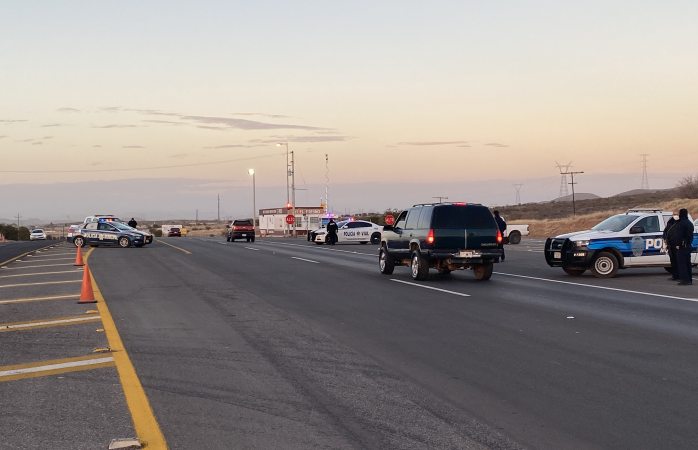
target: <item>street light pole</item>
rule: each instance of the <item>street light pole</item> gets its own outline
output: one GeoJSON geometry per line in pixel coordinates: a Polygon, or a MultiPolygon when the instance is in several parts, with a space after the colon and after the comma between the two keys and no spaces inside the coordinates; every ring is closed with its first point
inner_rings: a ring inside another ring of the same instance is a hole
{"type": "MultiPolygon", "coordinates": [[[[288,205],[290,203],[289,184],[289,177],[290,173],[289,166],[289,149],[288,142],[282,142],[284,143],[279,143],[275,144],[279,147],[284,146],[286,147],[286,182],[287,200],[286,204],[288,205]]],[[[290,225],[286,224],[286,228],[284,230],[286,235],[287,234],[289,226],[290,225]]]]}
{"type": "Polygon", "coordinates": [[[252,186],[253,214],[252,216],[253,220],[253,229],[255,230],[255,234],[256,236],[257,224],[257,218],[256,213],[257,215],[256,204],[256,195],[255,174],[255,170],[253,169],[249,169],[248,172],[252,177],[252,186]]]}

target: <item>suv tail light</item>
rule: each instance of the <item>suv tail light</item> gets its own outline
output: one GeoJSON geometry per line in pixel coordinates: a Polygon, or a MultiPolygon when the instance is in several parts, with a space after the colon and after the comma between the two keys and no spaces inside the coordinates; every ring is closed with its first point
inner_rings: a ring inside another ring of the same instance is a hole
{"type": "Polygon", "coordinates": [[[497,244],[501,244],[503,240],[503,238],[502,234],[500,230],[497,230],[497,234],[496,239],[497,244]]]}
{"type": "Polygon", "coordinates": [[[426,241],[429,244],[433,244],[434,242],[434,233],[433,229],[430,229],[427,236],[426,241]]]}

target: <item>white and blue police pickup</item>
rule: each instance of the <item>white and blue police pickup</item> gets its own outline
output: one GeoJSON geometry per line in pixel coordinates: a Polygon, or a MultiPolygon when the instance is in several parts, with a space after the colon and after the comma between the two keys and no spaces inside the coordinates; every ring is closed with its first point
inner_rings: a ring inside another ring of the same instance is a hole
{"type": "MultiPolygon", "coordinates": [[[[358,242],[362,244],[366,244],[370,242],[373,244],[379,244],[381,240],[381,234],[383,227],[377,224],[368,221],[358,220],[346,220],[337,222],[338,229],[337,234],[337,243],[347,243],[358,242]]],[[[312,240],[318,245],[329,242],[326,228],[321,228],[311,232],[312,240]]]]}
{"type": "Polygon", "coordinates": [[[77,247],[84,247],[85,245],[96,246],[108,245],[126,248],[131,246],[142,247],[146,242],[145,234],[118,222],[106,221],[84,223],[81,228],[73,231],[67,238],[68,242],[72,243],[77,247]]]}
{"type": "MultiPolygon", "coordinates": [[[[545,247],[546,262],[552,267],[561,267],[569,275],[578,276],[589,270],[598,278],[610,278],[615,276],[619,269],[639,267],[663,267],[669,270],[670,260],[663,241],[663,232],[668,221],[672,217],[672,213],[655,209],[631,209],[625,213],[612,216],[601,222],[589,230],[560,235],[546,240],[545,247]]],[[[694,248],[698,246],[698,234],[694,234],[693,243],[694,248]]],[[[695,265],[698,261],[698,253],[692,253],[692,260],[695,265]]]]}

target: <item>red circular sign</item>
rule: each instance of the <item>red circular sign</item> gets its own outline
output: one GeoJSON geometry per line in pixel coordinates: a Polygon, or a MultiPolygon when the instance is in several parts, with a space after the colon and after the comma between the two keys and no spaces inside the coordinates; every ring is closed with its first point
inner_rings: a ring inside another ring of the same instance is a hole
{"type": "Polygon", "coordinates": [[[293,224],[295,222],[295,218],[294,215],[290,214],[288,215],[287,215],[285,219],[287,224],[293,224]]]}
{"type": "Polygon", "coordinates": [[[395,219],[393,215],[391,214],[389,214],[385,216],[385,221],[386,225],[393,225],[395,221],[395,219]]]}

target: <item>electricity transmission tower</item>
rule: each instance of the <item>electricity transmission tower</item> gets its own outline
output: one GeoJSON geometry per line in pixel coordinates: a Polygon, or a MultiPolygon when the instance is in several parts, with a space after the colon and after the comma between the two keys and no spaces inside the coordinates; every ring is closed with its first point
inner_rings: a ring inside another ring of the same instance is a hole
{"type": "Polygon", "coordinates": [[[640,155],[642,158],[642,170],[643,170],[642,174],[641,185],[640,189],[649,189],[649,185],[647,171],[647,156],[649,156],[650,155],[645,153],[640,155]]]}
{"type": "Polygon", "coordinates": [[[514,186],[516,193],[516,200],[515,202],[517,205],[521,205],[521,200],[520,196],[521,186],[522,188],[523,184],[514,184],[514,186]]]}
{"type": "Polygon", "coordinates": [[[571,161],[566,164],[561,164],[556,161],[555,163],[558,168],[560,172],[561,178],[559,195],[559,199],[566,196],[569,195],[567,177],[569,170],[572,166],[571,161]]]}

